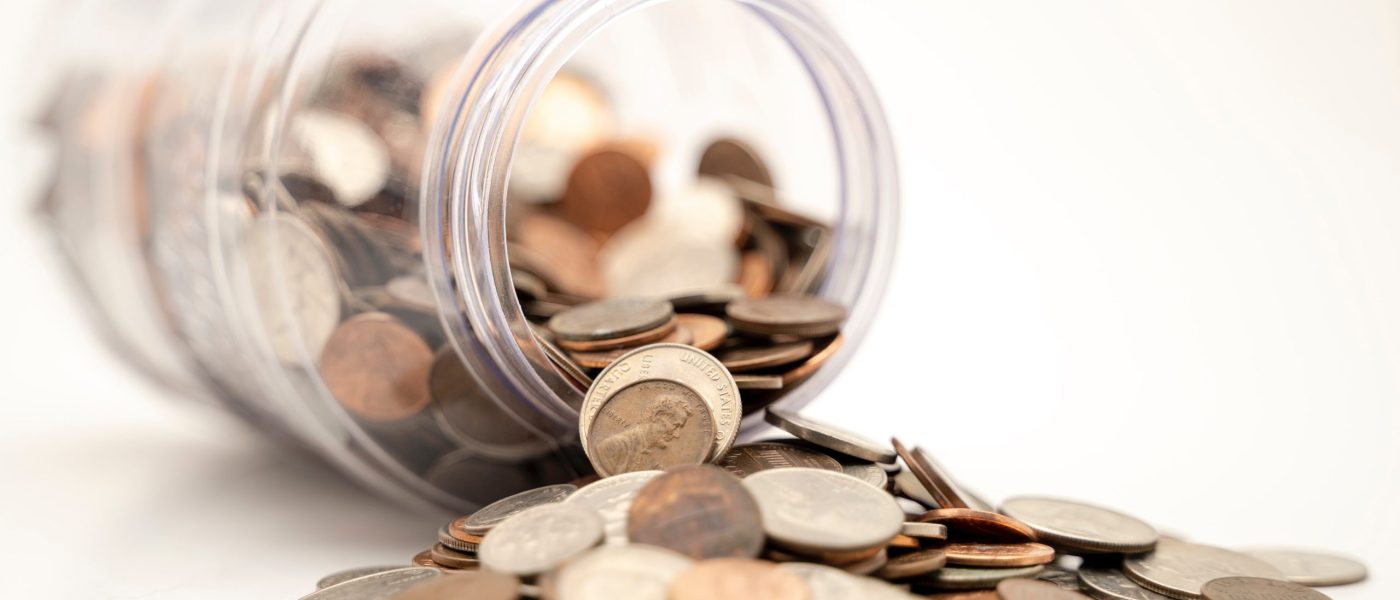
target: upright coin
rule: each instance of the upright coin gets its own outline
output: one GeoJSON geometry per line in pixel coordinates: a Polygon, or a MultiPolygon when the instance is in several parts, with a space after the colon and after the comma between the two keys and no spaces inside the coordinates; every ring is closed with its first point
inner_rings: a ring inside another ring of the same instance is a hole
{"type": "Polygon", "coordinates": [[[307,364],[316,360],[341,318],[340,277],[331,254],[323,240],[303,222],[291,216],[281,214],[261,218],[250,226],[232,261],[236,266],[231,269],[235,276],[246,273],[263,332],[274,355],[285,364],[307,364]]]}
{"type": "Polygon", "coordinates": [[[730,303],[726,310],[726,314],[737,329],[761,335],[786,335],[815,338],[836,334],[847,315],[846,310],[838,304],[813,296],[786,294],[776,294],[767,297],[743,299],[730,303]]]}
{"type": "Polygon", "coordinates": [[[583,157],[575,166],[569,177],[565,192],[559,203],[560,213],[574,225],[603,236],[610,235],[645,214],[652,202],[653,189],[649,171],[643,163],[629,154],[616,150],[600,150],[583,157]]]}
{"type": "Polygon", "coordinates": [[[495,526],[514,515],[534,507],[561,502],[573,493],[577,491],[577,487],[570,484],[557,484],[524,491],[497,501],[453,523],[453,527],[471,535],[484,535],[495,526]]]}
{"type": "Polygon", "coordinates": [[[1170,600],[1170,597],[1159,594],[1140,586],[1119,569],[1112,567],[1095,567],[1081,566],[1077,574],[1081,588],[1094,598],[1101,600],[1170,600]]]}
{"type": "Polygon", "coordinates": [[[485,571],[454,572],[451,576],[433,578],[418,584],[393,596],[391,600],[459,600],[465,598],[476,600],[514,600],[519,597],[520,579],[508,574],[485,571]]]}
{"type": "Polygon", "coordinates": [[[772,542],[797,552],[808,553],[857,551],[883,546],[900,533],[904,520],[904,514],[889,494],[843,473],[807,468],[790,468],[764,471],[749,476],[742,482],[758,502],[762,515],[762,526],[772,542]]]}
{"type": "Polygon", "coordinates": [[[627,544],[627,516],[633,500],[640,489],[657,476],[661,475],[662,471],[637,471],[605,478],[586,485],[567,498],[564,502],[582,505],[596,511],[604,520],[606,544],[614,545],[627,544]]]}
{"type": "Polygon", "coordinates": [[[411,588],[424,581],[442,576],[442,570],[429,567],[407,567],[359,577],[326,587],[303,597],[302,600],[388,600],[396,594],[411,588]]]}
{"type": "Polygon", "coordinates": [[[596,512],[580,505],[556,503],[535,507],[516,514],[494,527],[480,545],[479,558],[483,567],[489,570],[523,576],[535,575],[550,570],[599,543],[603,536],[603,521],[596,512]]]}
{"type": "Polygon", "coordinates": [[[794,573],[805,581],[811,592],[811,600],[847,600],[851,599],[872,600],[910,600],[915,597],[898,588],[880,581],[851,574],[843,570],[824,565],[802,562],[787,562],[779,565],[781,569],[794,573]]]}
{"type": "Polygon", "coordinates": [[[1025,523],[1034,530],[1039,540],[1056,547],[1092,552],[1137,553],[1150,551],[1159,536],[1152,526],[1131,516],[1109,509],[1074,501],[1037,497],[1013,497],[1002,503],[1001,512],[1025,523]]]}
{"type": "Polygon", "coordinates": [[[1257,577],[1226,577],[1213,580],[1205,584],[1202,589],[1202,597],[1206,600],[1329,600],[1327,595],[1297,583],[1257,577]]]}
{"type": "Polygon", "coordinates": [[[1260,549],[1248,549],[1244,553],[1267,562],[1282,572],[1288,581],[1314,587],[1323,586],[1342,585],[1359,582],[1367,578],[1368,572],[1366,566],[1357,560],[1341,556],[1313,551],[1285,549],[1260,549]]]}
{"type": "Polygon", "coordinates": [[[600,408],[586,437],[587,453],[599,474],[605,477],[628,472],[650,470],[664,470],[671,467],[703,464],[712,452],[715,429],[708,406],[696,391],[675,381],[655,379],[636,382],[617,391],[600,408]]]}
{"type": "Polygon", "coordinates": [[[743,478],[758,472],[771,469],[803,467],[843,472],[841,464],[831,457],[793,445],[768,442],[760,442],[735,446],[714,464],[725,469],[739,478],[743,478]]]}
{"type": "Polygon", "coordinates": [[[702,350],[709,351],[719,346],[729,336],[729,326],[724,320],[710,315],[687,313],[688,314],[677,314],[678,326],[691,332],[692,338],[691,345],[702,350]]]}
{"type": "Polygon", "coordinates": [[[949,563],[964,566],[1009,567],[1040,565],[1052,562],[1056,555],[1051,547],[1037,543],[997,544],[960,542],[947,544],[945,548],[949,563]]]}
{"type": "Polygon", "coordinates": [[[648,544],[670,549],[695,559],[726,557],[751,558],[758,555],[765,541],[758,504],[738,479],[721,469],[710,466],[676,467],[653,479],[638,491],[629,509],[627,523],[627,537],[633,543],[648,544]]]}
{"type": "Polygon", "coordinates": [[[996,588],[999,597],[1003,600],[1087,600],[1087,597],[1080,593],[1063,589],[1053,583],[1031,579],[1018,578],[1004,580],[999,583],[996,588]]]}
{"type": "Polygon", "coordinates": [[[756,151],[741,141],[729,137],[713,141],[702,153],[697,172],[701,176],[715,177],[724,180],[735,177],[767,187],[773,187],[773,180],[769,170],[756,151]]]}
{"type": "Polygon", "coordinates": [[[1185,542],[1171,538],[1160,538],[1153,552],[1126,558],[1123,565],[1124,572],[1138,584],[1153,591],[1176,598],[1187,600],[1201,597],[1202,587],[1209,581],[1224,577],[1259,577],[1282,580],[1283,574],[1262,560],[1221,548],[1185,542]]]}
{"type": "Polygon", "coordinates": [[[719,598],[730,600],[810,600],[812,594],[802,578],[769,562],[749,559],[733,558],[717,558],[698,563],[675,578],[667,596],[668,600],[713,600],[719,598]]]}
{"type": "Polygon", "coordinates": [[[590,302],[573,307],[551,318],[548,325],[560,340],[594,341],[620,338],[649,331],[662,326],[675,316],[670,304],[664,300],[628,299],[624,298],[590,302]]]}
{"type": "Polygon", "coordinates": [[[550,591],[547,597],[553,600],[664,600],[674,579],[695,564],[691,559],[663,548],[639,544],[595,548],[563,566],[545,588],[550,591]]]}
{"type": "Polygon", "coordinates": [[[394,565],[392,566],[381,566],[361,567],[343,570],[326,576],[317,581],[316,588],[321,589],[357,578],[393,570],[397,570],[407,568],[402,565],[394,565]]]}
{"type": "Polygon", "coordinates": [[[375,422],[402,421],[421,412],[431,403],[428,374],[433,363],[433,352],[417,333],[389,315],[381,313],[362,313],[342,323],[329,338],[321,355],[320,372],[329,391],[337,401],[356,417],[375,422]]]}
{"type": "Polygon", "coordinates": [[[849,456],[874,462],[890,463],[895,461],[896,453],[886,446],[862,436],[835,426],[804,417],[790,410],[770,406],[765,412],[765,421],[803,440],[830,450],[849,456]]]}
{"type": "MultiPolygon", "coordinates": [[[[936,462],[921,448],[908,449],[897,439],[891,439],[892,444],[896,452],[909,468],[909,472],[920,484],[926,494],[937,507],[948,509],[964,509],[969,507],[966,501],[950,479],[942,471],[936,462]]],[[[914,490],[907,490],[908,495],[919,500],[914,490]]],[[[901,487],[905,486],[906,482],[901,482],[901,487]]]]}
{"type": "Polygon", "coordinates": [[[919,522],[942,524],[946,526],[951,540],[1009,543],[1029,542],[1034,539],[1034,532],[1023,523],[1000,514],[965,508],[937,509],[925,513],[918,518],[919,522]]]}

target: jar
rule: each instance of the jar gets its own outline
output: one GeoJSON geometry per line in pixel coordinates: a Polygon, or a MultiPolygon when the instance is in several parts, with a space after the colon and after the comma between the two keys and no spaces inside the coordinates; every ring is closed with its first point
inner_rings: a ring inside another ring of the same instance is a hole
{"type": "MultiPolygon", "coordinates": [[[[46,92],[39,120],[55,143],[56,169],[40,206],[77,285],[119,355],[180,395],[218,404],[262,431],[308,449],[374,489],[414,506],[462,511],[528,487],[572,479],[590,470],[576,438],[582,383],[554,364],[529,318],[559,307],[532,297],[538,275],[511,228],[519,213],[555,201],[581,155],[602,143],[623,147],[647,167],[657,197],[694,187],[698,162],[713,159],[735,198],[743,198],[746,228],[759,210],[797,219],[797,244],[807,244],[806,280],[781,284],[833,300],[849,310],[840,345],[779,398],[787,406],[803,406],[831,380],[859,344],[885,287],[897,224],[895,160],[886,123],[866,75],[817,11],[799,0],[536,0],[510,8],[501,2],[412,0],[391,3],[347,0],[234,2],[156,0],[140,3],[88,2],[69,7],[43,62],[54,77],[34,84],[46,92]],[[739,139],[720,157],[701,157],[710,141],[739,139]]],[[[744,393],[743,435],[752,439],[763,428],[756,409],[779,396],[744,393]]],[[[642,252],[622,278],[649,265],[683,280],[699,272],[642,252]]],[[[707,213],[668,221],[678,240],[713,224],[707,213]]],[[[576,275],[567,252],[535,263],[563,280],[576,275]]],[[[584,219],[616,219],[611,196],[582,210],[584,219]]]]}

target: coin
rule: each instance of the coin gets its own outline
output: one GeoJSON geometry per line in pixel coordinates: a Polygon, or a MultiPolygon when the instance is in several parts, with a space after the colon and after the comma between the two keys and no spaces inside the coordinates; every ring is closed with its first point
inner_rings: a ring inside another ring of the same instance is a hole
{"type": "Polygon", "coordinates": [[[565,220],[546,212],[536,210],[528,212],[525,216],[512,222],[512,240],[522,246],[529,248],[538,258],[536,265],[548,271],[547,278],[559,292],[589,298],[603,297],[605,287],[598,259],[600,248],[593,236],[565,220]]]}
{"type": "Polygon", "coordinates": [[[926,584],[936,589],[951,590],[974,590],[995,588],[1001,581],[1014,578],[1032,578],[1039,574],[1045,567],[1034,566],[1007,568],[956,567],[946,566],[920,580],[920,584],[926,584]]]}
{"type": "Polygon", "coordinates": [[[451,522],[441,527],[438,533],[438,543],[450,549],[465,553],[473,553],[477,552],[480,540],[479,536],[475,541],[465,541],[454,536],[452,532],[451,522]]]}
{"type": "Polygon", "coordinates": [[[334,191],[336,200],[346,206],[358,206],[371,198],[383,188],[390,175],[390,158],[384,143],[374,131],[362,122],[348,115],[328,110],[311,109],[301,111],[293,117],[289,130],[294,143],[310,159],[310,166],[317,178],[334,191]]]}
{"type": "Polygon", "coordinates": [[[898,556],[890,559],[876,572],[877,576],[886,579],[905,579],[925,575],[939,569],[943,568],[947,562],[943,549],[925,549],[898,556]]]}
{"type": "Polygon", "coordinates": [[[1140,586],[1117,568],[1104,568],[1081,566],[1077,574],[1080,585],[1087,594],[1100,600],[1169,600],[1169,597],[1151,591],[1140,586]]]}
{"type": "Polygon", "coordinates": [[[645,214],[651,204],[653,191],[650,174],[644,164],[629,154],[614,149],[604,149],[585,156],[577,162],[569,176],[565,191],[559,203],[560,214],[577,226],[603,236],[610,235],[645,214]]]}
{"type": "MultiPolygon", "coordinates": [[[[629,345],[631,346],[607,350],[585,351],[572,351],[568,354],[572,362],[584,367],[601,369],[605,368],[622,356],[635,349],[637,345],[629,345]]],[[[689,345],[692,339],[689,331],[673,325],[669,334],[658,340],[649,340],[648,342],[689,345]]],[[[577,348],[580,344],[576,343],[571,345],[577,348]]]]}
{"type": "Polygon", "coordinates": [[[1151,550],[1159,536],[1154,528],[1141,520],[1109,509],[1074,501],[1037,497],[1014,497],[1003,502],[1001,512],[1023,522],[1034,530],[1038,539],[1053,546],[1084,551],[1123,553],[1138,553],[1151,550]]]}
{"type": "Polygon", "coordinates": [[[413,586],[393,596],[391,600],[459,600],[465,598],[476,600],[515,600],[519,595],[520,581],[512,575],[487,571],[454,572],[451,576],[433,578],[413,586]]]}
{"type": "Polygon", "coordinates": [[[544,88],[522,127],[522,142],[531,145],[543,145],[561,149],[571,153],[583,152],[605,141],[616,126],[616,116],[604,90],[594,82],[577,73],[560,71],[544,88]]]}
{"type": "Polygon", "coordinates": [[[800,577],[769,562],[739,558],[715,558],[698,563],[674,579],[667,595],[667,600],[713,600],[720,597],[729,600],[809,600],[811,596],[810,590],[800,577]]]}
{"type": "Polygon", "coordinates": [[[1207,582],[1202,589],[1202,597],[1206,600],[1328,600],[1328,596],[1298,583],[1255,577],[1224,577],[1207,582]]]}
{"type": "Polygon", "coordinates": [[[878,489],[884,490],[888,485],[889,480],[888,475],[884,469],[877,464],[866,462],[842,462],[842,471],[847,474],[863,481],[878,489]]]}
{"type": "Polygon", "coordinates": [[[900,533],[905,516],[890,495],[844,473],[805,468],[789,468],[764,471],[746,477],[742,484],[755,496],[762,514],[762,526],[773,543],[799,552],[854,551],[882,546],[900,533]]]}
{"type": "Polygon", "coordinates": [[[845,308],[839,305],[815,296],[784,294],[775,294],[761,298],[748,298],[736,300],[727,306],[726,313],[736,329],[762,335],[786,335],[815,338],[836,334],[847,315],[845,308]]]}
{"type": "Polygon", "coordinates": [[[715,429],[708,406],[696,391],[676,381],[653,379],[633,383],[617,391],[599,409],[584,440],[588,455],[598,473],[604,477],[633,471],[660,470],[682,465],[696,465],[704,463],[712,451],[715,429]]]}
{"type": "Polygon", "coordinates": [[[1288,581],[1314,587],[1351,584],[1365,580],[1368,574],[1366,566],[1358,561],[1346,557],[1312,551],[1285,549],[1260,549],[1248,549],[1244,553],[1267,562],[1282,572],[1288,581]]]}
{"type": "Polygon", "coordinates": [[[921,510],[915,513],[920,515],[932,508],[939,508],[938,503],[919,480],[912,470],[906,469],[894,474],[894,483],[895,491],[905,498],[921,506],[921,510]]]}
{"type": "Polygon", "coordinates": [[[922,540],[946,541],[947,537],[947,528],[943,525],[934,523],[906,522],[902,525],[901,534],[922,540]]]}
{"type": "Polygon", "coordinates": [[[945,547],[949,563],[966,566],[1009,567],[1039,565],[1051,562],[1056,558],[1053,548],[1040,543],[994,544],[961,542],[963,543],[948,543],[945,547]]]}
{"type": "Polygon", "coordinates": [[[720,359],[724,366],[734,372],[753,371],[786,365],[806,358],[814,352],[814,345],[809,341],[794,342],[756,346],[743,346],[724,349],[716,353],[716,357],[720,359]]]}
{"type": "Polygon", "coordinates": [[[564,500],[565,503],[575,503],[595,510],[604,521],[606,543],[613,545],[627,544],[627,515],[633,500],[639,490],[654,478],[662,473],[661,471],[635,471],[601,479],[584,486],[564,500]]]}
{"type": "Polygon", "coordinates": [[[407,567],[359,577],[320,589],[301,598],[301,600],[388,600],[396,594],[425,581],[442,576],[442,570],[429,567],[407,567]]]}
{"type": "Polygon", "coordinates": [[[539,574],[557,566],[599,543],[603,536],[603,521],[595,511],[581,505],[554,503],[534,507],[515,514],[494,527],[480,545],[479,558],[483,567],[495,571],[523,576],[539,574]]]}
{"type": "Polygon", "coordinates": [[[382,566],[360,567],[339,571],[321,578],[316,585],[316,589],[321,589],[353,579],[383,572],[407,568],[402,565],[395,565],[393,566],[382,566]]]}
{"type": "Polygon", "coordinates": [[[338,402],[357,417],[374,422],[400,421],[420,413],[431,401],[428,385],[428,374],[433,362],[433,352],[415,332],[392,317],[382,313],[362,313],[344,322],[333,332],[321,355],[320,373],[329,391],[338,402]]]}
{"type": "Polygon", "coordinates": [[[806,380],[829,361],[843,347],[844,337],[838,333],[811,357],[799,365],[782,374],[783,385],[790,387],[806,380]]]}
{"type": "Polygon", "coordinates": [[[560,341],[585,341],[610,340],[649,332],[663,326],[674,317],[674,312],[669,302],[631,298],[623,298],[590,302],[576,306],[552,317],[547,325],[560,341]]]}
{"type": "Polygon", "coordinates": [[[548,331],[532,324],[531,329],[535,339],[540,345],[548,359],[565,374],[568,379],[585,390],[592,383],[593,378],[583,371],[581,367],[566,353],[545,336],[548,331]]]}
{"type": "Polygon", "coordinates": [[[440,543],[433,546],[429,551],[431,559],[436,563],[445,567],[456,569],[475,569],[479,564],[475,556],[464,552],[457,551],[440,543]]]}
{"type": "Polygon", "coordinates": [[[595,548],[564,565],[545,589],[553,590],[546,596],[552,600],[664,600],[671,584],[679,574],[691,568],[695,563],[689,558],[669,550],[649,545],[633,544],[595,548]]]}
{"type": "Polygon", "coordinates": [[[551,440],[542,434],[533,431],[501,406],[468,370],[461,359],[449,344],[438,350],[429,374],[429,388],[434,408],[433,415],[445,433],[461,446],[489,456],[506,459],[517,459],[540,455],[551,448],[551,440]]]}
{"type": "Polygon", "coordinates": [[[630,542],[655,545],[673,550],[695,559],[726,557],[751,558],[758,555],[764,543],[764,530],[760,521],[760,512],[755,500],[737,478],[721,469],[707,465],[674,468],[651,480],[637,492],[628,511],[627,536],[630,542]]]}
{"type": "Polygon", "coordinates": [[[1078,592],[1066,590],[1050,582],[1030,579],[1017,578],[1004,580],[999,583],[996,588],[999,597],[1003,600],[1087,600],[1086,596],[1078,592]]]}
{"type": "Polygon", "coordinates": [[[833,564],[837,565],[842,569],[850,573],[860,575],[871,575],[875,573],[885,566],[889,561],[889,557],[887,548],[879,548],[875,553],[866,558],[855,561],[829,561],[833,564]]]}
{"type": "Polygon", "coordinates": [[[896,458],[895,453],[877,442],[840,428],[807,418],[788,410],[770,406],[765,412],[765,421],[803,440],[845,455],[875,462],[893,462],[896,458]]]}
{"type": "Polygon", "coordinates": [[[263,216],[248,228],[231,261],[235,266],[229,270],[236,275],[245,274],[263,333],[272,352],[280,361],[290,364],[306,364],[315,362],[341,318],[340,276],[331,254],[322,238],[300,220],[285,214],[263,216]]]}
{"type": "Polygon", "coordinates": [[[920,522],[944,524],[948,529],[950,539],[1013,543],[1028,542],[1034,539],[1034,532],[1024,524],[1000,514],[972,509],[937,509],[929,511],[918,518],[920,522]]]}
{"type": "Polygon", "coordinates": [[[573,341],[561,339],[557,341],[559,346],[572,352],[577,361],[579,352],[600,352],[621,349],[630,349],[644,344],[657,343],[689,343],[688,331],[678,329],[676,319],[672,318],[660,326],[643,332],[622,337],[608,339],[585,341],[573,341]]]}
{"type": "Polygon", "coordinates": [[[1191,543],[1169,538],[1160,538],[1154,552],[1126,557],[1123,566],[1124,572],[1141,586],[1165,595],[1186,600],[1200,597],[1202,585],[1214,579],[1239,576],[1283,579],[1283,574],[1262,560],[1221,548],[1191,543]]]}
{"type": "Polygon", "coordinates": [[[937,506],[941,508],[968,508],[967,504],[949,478],[945,476],[932,458],[920,448],[909,450],[897,439],[891,439],[896,452],[909,468],[909,470],[922,486],[937,506]]]}
{"type": "Polygon", "coordinates": [[[733,138],[722,138],[711,143],[703,152],[697,170],[698,175],[725,179],[735,177],[771,188],[774,184],[769,170],[755,151],[745,143],[733,138]]]}
{"type": "Polygon", "coordinates": [[[913,596],[893,586],[877,580],[856,576],[839,569],[824,565],[802,562],[788,562],[780,564],[779,568],[794,573],[803,579],[811,591],[811,600],[845,600],[858,598],[862,600],[910,600],[913,596]]]}
{"type": "Polygon", "coordinates": [[[725,469],[739,478],[743,478],[758,472],[771,469],[803,467],[842,472],[842,468],[839,462],[828,456],[788,444],[758,442],[736,446],[713,464],[725,469]]]}
{"type": "Polygon", "coordinates": [[[458,530],[467,534],[480,536],[485,534],[498,524],[519,513],[534,507],[561,502],[578,489],[570,484],[556,484],[524,491],[499,500],[453,523],[454,536],[458,530]]]}
{"type": "Polygon", "coordinates": [[[690,345],[702,350],[709,351],[719,346],[729,336],[729,325],[722,319],[709,315],[690,313],[676,314],[678,322],[678,327],[690,331],[692,338],[690,345]]]}
{"type": "Polygon", "coordinates": [[[411,559],[411,563],[418,566],[429,567],[436,569],[439,565],[431,560],[431,549],[419,552],[411,559]]]}

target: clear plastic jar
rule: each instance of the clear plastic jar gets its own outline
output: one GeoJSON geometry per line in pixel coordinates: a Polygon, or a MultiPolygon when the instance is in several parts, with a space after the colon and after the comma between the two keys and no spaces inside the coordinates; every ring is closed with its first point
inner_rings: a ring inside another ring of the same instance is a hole
{"type": "MultiPolygon", "coordinates": [[[[816,371],[780,396],[787,406],[810,402],[858,346],[884,287],[896,230],[898,190],[889,132],[869,82],[846,48],[810,6],[798,0],[543,0],[520,4],[465,0],[224,2],[173,0],[141,3],[88,2],[69,7],[46,61],[53,81],[40,119],[57,143],[57,175],[41,205],[78,283],[121,355],[182,394],[220,403],[260,429],[303,445],[378,491],[419,506],[464,510],[520,489],[574,478],[589,468],[576,440],[581,385],[553,365],[530,326],[520,298],[521,274],[508,231],[515,207],[549,201],[581,152],[602,140],[641,146],[658,195],[689,185],[707,142],[730,135],[749,143],[766,159],[773,186],[740,193],[752,208],[781,197],[783,209],[828,224],[811,250],[823,252],[817,275],[799,284],[848,308],[841,346],[816,371]],[[341,358],[337,378],[324,371],[334,336],[351,336],[364,352],[341,358]],[[320,181],[297,178],[304,171],[321,172],[320,181]],[[360,127],[337,121],[348,113],[360,127]],[[367,135],[382,145],[363,149],[367,135]]],[[[762,427],[753,411],[776,396],[744,398],[747,436],[762,427]]]]}

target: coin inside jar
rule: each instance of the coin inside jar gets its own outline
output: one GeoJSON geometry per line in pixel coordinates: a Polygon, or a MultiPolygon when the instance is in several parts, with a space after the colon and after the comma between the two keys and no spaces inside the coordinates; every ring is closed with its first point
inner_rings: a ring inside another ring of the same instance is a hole
{"type": "Polygon", "coordinates": [[[645,214],[651,204],[653,191],[649,170],[646,165],[629,154],[618,150],[606,149],[588,154],[577,163],[569,177],[567,186],[559,204],[560,213],[572,223],[603,236],[610,235],[645,214]]]}
{"type": "Polygon", "coordinates": [[[617,339],[650,331],[663,326],[674,317],[674,312],[669,302],[640,299],[612,299],[586,303],[561,312],[550,319],[548,326],[560,341],[591,341],[617,339]]]}
{"type": "Polygon", "coordinates": [[[729,325],[722,319],[709,315],[690,313],[682,313],[677,315],[678,327],[690,331],[692,340],[688,343],[699,349],[709,351],[718,347],[729,335],[729,325]]]}
{"type": "Polygon", "coordinates": [[[776,367],[793,363],[809,357],[814,351],[814,345],[809,341],[753,346],[741,346],[722,350],[715,354],[727,368],[734,372],[752,371],[776,367]]]}
{"type": "Polygon", "coordinates": [[[670,549],[695,559],[723,557],[738,557],[751,558],[757,556],[764,543],[764,534],[759,509],[754,499],[738,479],[721,469],[710,466],[692,466],[675,468],[651,480],[636,493],[629,509],[627,521],[627,538],[634,543],[650,544],[670,549]]]}
{"type": "Polygon", "coordinates": [[[725,312],[737,329],[761,335],[786,335],[811,338],[827,336],[835,334],[846,317],[846,310],[842,306],[815,296],[787,294],[778,294],[765,297],[740,299],[729,304],[725,312]]]}
{"type": "Polygon", "coordinates": [[[725,180],[731,177],[735,177],[771,188],[774,184],[769,170],[756,151],[743,142],[732,138],[724,138],[711,143],[703,152],[697,169],[698,175],[713,177],[725,180]]]}
{"type": "Polygon", "coordinates": [[[619,390],[600,407],[585,440],[588,445],[588,454],[600,475],[606,476],[635,471],[660,470],[682,465],[697,465],[705,462],[712,450],[715,428],[709,409],[697,391],[675,381],[655,379],[637,382],[619,390]]]}
{"type": "Polygon", "coordinates": [[[364,313],[345,321],[332,334],[321,354],[320,371],[328,389],[338,402],[354,415],[369,421],[382,422],[403,420],[418,414],[432,401],[428,386],[429,370],[433,362],[433,353],[419,335],[392,317],[382,313],[364,313]]]}

